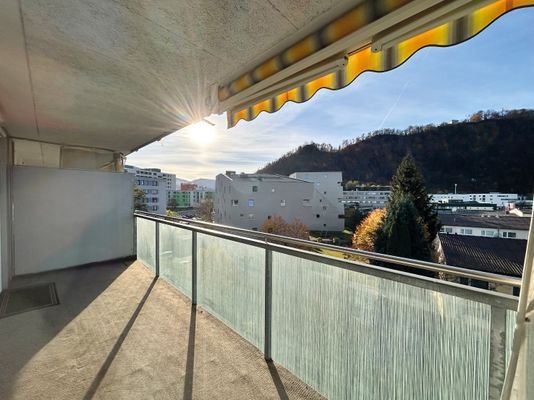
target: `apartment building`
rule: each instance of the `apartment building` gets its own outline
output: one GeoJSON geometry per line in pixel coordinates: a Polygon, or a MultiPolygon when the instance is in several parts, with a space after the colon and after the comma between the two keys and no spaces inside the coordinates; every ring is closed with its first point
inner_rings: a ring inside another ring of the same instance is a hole
{"type": "Polygon", "coordinates": [[[168,191],[175,190],[176,188],[176,175],[174,174],[162,172],[160,168],[144,168],[146,169],[135,167],[136,166],[125,165],[124,170],[129,173],[133,173],[137,176],[143,178],[154,178],[154,177],[165,180],[165,184],[163,188],[168,191]]]}
{"type": "Polygon", "coordinates": [[[432,198],[431,201],[435,203],[446,203],[453,201],[473,202],[494,204],[498,207],[504,207],[508,203],[512,203],[521,199],[517,193],[510,193],[490,192],[488,193],[481,193],[459,194],[454,193],[440,194],[431,194],[432,198]]]}
{"type": "Polygon", "coordinates": [[[343,204],[346,206],[357,206],[362,209],[369,209],[384,208],[388,201],[391,191],[384,188],[378,188],[374,189],[370,188],[359,188],[354,190],[347,190],[343,191],[343,204]]]}
{"type": "Polygon", "coordinates": [[[258,230],[267,218],[277,215],[289,222],[298,219],[315,231],[343,231],[344,221],[342,198],[341,172],[301,172],[286,176],[270,174],[237,174],[232,171],[228,171],[224,174],[219,174],[216,178],[216,186],[214,204],[215,222],[247,229],[258,230]]]}
{"type": "Polygon", "coordinates": [[[166,212],[168,195],[176,187],[176,175],[162,172],[161,170],[156,168],[149,168],[145,169],[127,165],[124,168],[125,172],[135,175],[135,185],[137,186],[145,192],[147,201],[147,210],[158,213],[163,214],[166,212]]]}

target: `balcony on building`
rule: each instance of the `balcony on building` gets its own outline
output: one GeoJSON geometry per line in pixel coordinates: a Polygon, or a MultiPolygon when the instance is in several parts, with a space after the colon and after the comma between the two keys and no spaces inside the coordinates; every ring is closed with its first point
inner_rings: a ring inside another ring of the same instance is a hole
{"type": "MultiPolygon", "coordinates": [[[[296,102],[306,101],[321,87],[316,80],[326,79],[334,89],[348,84],[354,57],[372,62],[414,32],[430,29],[447,18],[481,17],[470,28],[486,25],[513,8],[534,4],[530,1],[388,1],[308,2],[302,8],[283,1],[246,3],[229,1],[210,5],[190,0],[152,4],[79,0],[42,2],[7,0],[0,5],[0,309],[0,399],[208,399],[219,398],[246,399],[498,399],[506,390],[529,397],[534,391],[526,366],[533,362],[533,329],[527,317],[527,290],[520,299],[511,293],[530,280],[364,252],[133,210],[134,175],[123,172],[125,156],[213,113],[228,112],[228,125],[255,118],[262,111],[275,112],[292,97],[283,91],[293,90],[296,102]],[[495,290],[486,290],[413,273],[418,269],[485,282],[495,290]],[[321,254],[321,246],[345,253],[344,259],[321,254]],[[349,16],[365,16],[367,25],[357,30],[349,16]],[[250,73],[267,59],[274,62],[250,73]]],[[[527,245],[526,272],[531,270],[533,248],[527,245]]],[[[397,66],[389,56],[379,62],[386,70],[397,66]]]]}

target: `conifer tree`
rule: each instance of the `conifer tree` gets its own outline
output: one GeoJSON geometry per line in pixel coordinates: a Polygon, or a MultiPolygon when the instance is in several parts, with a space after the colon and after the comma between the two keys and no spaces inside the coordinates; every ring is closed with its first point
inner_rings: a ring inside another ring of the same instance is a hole
{"type": "Polygon", "coordinates": [[[414,205],[422,221],[426,242],[429,244],[434,240],[440,227],[440,223],[437,214],[430,202],[431,196],[428,195],[425,183],[422,175],[416,166],[415,161],[411,155],[407,155],[400,164],[391,182],[392,192],[390,202],[395,201],[396,197],[407,195],[411,196],[414,205]]]}
{"type": "MultiPolygon", "coordinates": [[[[430,261],[430,250],[425,238],[422,220],[415,206],[411,196],[403,193],[399,193],[391,199],[384,222],[376,237],[375,247],[378,252],[397,256],[425,261],[430,261]]],[[[427,276],[433,276],[433,272],[418,269],[387,264],[388,267],[427,276]]]]}

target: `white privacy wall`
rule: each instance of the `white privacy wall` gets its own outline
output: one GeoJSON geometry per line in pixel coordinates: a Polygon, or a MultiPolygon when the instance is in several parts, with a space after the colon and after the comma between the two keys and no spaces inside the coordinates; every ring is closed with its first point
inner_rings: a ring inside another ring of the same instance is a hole
{"type": "Polygon", "coordinates": [[[131,175],[123,173],[115,173],[20,166],[15,166],[13,172],[13,188],[14,222],[13,226],[15,275],[41,272],[127,256],[134,254],[133,241],[133,181],[131,175]]]}

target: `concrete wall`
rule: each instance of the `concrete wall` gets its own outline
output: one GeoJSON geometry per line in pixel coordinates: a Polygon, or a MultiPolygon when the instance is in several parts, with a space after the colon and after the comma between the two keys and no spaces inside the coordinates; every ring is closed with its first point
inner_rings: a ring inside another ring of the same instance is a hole
{"type": "Polygon", "coordinates": [[[14,215],[13,231],[14,243],[14,271],[16,275],[41,272],[132,255],[134,251],[133,240],[133,178],[130,174],[15,166],[13,170],[13,193],[14,215]]]}
{"type": "Polygon", "coordinates": [[[9,179],[10,161],[11,157],[10,152],[10,146],[7,140],[8,139],[0,138],[0,290],[7,288],[10,275],[11,234],[10,231],[10,226],[11,214],[9,208],[9,199],[10,195],[9,184],[9,179]]]}
{"type": "Polygon", "coordinates": [[[268,217],[278,215],[288,222],[298,219],[312,230],[319,231],[323,230],[338,231],[343,229],[344,220],[338,217],[343,214],[343,207],[336,194],[333,200],[329,200],[327,190],[327,196],[317,190],[313,182],[286,178],[271,178],[265,177],[261,179],[234,175],[229,176],[221,174],[216,177],[216,187],[214,205],[215,213],[214,218],[217,223],[249,229],[259,229],[268,217]],[[237,200],[237,205],[231,202],[237,200]]]}

